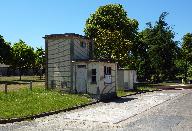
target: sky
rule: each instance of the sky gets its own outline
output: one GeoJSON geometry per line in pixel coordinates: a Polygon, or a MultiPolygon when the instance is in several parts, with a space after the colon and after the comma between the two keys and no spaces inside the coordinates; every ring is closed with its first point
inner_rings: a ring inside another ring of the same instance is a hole
{"type": "Polygon", "coordinates": [[[166,22],[171,26],[176,34],[175,39],[181,41],[182,37],[187,33],[192,33],[192,12],[192,0],[0,0],[0,14],[1,12],[0,21],[0,35],[2,35],[6,41],[13,43],[17,42],[21,39],[34,48],[39,47],[44,48],[44,40],[42,37],[49,34],[53,34],[74,33],[84,35],[83,31],[85,26],[86,19],[90,17],[90,14],[94,13],[98,7],[108,4],[122,4],[129,18],[136,19],[139,23],[139,31],[140,31],[146,28],[146,23],[149,22],[155,23],[158,19],[161,13],[166,11],[170,14],[166,18],[166,22]]]}

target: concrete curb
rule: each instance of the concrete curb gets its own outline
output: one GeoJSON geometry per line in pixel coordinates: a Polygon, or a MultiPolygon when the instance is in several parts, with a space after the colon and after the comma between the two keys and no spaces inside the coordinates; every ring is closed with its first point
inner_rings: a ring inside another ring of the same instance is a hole
{"type": "Polygon", "coordinates": [[[98,100],[96,101],[94,101],[90,103],[81,105],[78,105],[70,108],[58,110],[57,111],[43,112],[43,113],[30,116],[23,117],[19,118],[2,119],[0,119],[0,124],[4,124],[9,123],[19,122],[27,120],[32,120],[38,118],[47,116],[60,113],[61,112],[65,112],[77,109],[91,105],[95,104],[101,101],[98,100]]]}

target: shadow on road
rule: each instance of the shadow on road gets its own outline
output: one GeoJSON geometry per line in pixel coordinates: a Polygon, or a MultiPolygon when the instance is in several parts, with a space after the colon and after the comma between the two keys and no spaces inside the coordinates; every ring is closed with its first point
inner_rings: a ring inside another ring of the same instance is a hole
{"type": "Polygon", "coordinates": [[[132,98],[122,97],[118,97],[118,98],[111,100],[105,100],[102,102],[107,103],[112,102],[119,103],[123,103],[137,99],[139,98],[132,98]]]}

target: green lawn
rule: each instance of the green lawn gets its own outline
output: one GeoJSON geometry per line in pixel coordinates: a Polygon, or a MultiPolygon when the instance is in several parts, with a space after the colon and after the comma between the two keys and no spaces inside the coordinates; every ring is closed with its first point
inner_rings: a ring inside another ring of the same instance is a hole
{"type": "Polygon", "coordinates": [[[117,96],[120,97],[128,95],[135,94],[137,92],[133,90],[134,91],[128,91],[118,90],[117,92],[117,96]]]}
{"type": "Polygon", "coordinates": [[[26,89],[20,89],[17,91],[11,91],[6,94],[4,92],[0,92],[0,119],[13,118],[17,118],[38,114],[45,112],[54,111],[68,108],[72,107],[76,105],[79,105],[91,102],[91,99],[87,97],[78,95],[70,94],[62,94],[58,92],[54,91],[50,91],[40,88],[33,88],[33,91],[29,91],[31,90],[24,88],[26,89]]]}
{"type": "Polygon", "coordinates": [[[138,92],[147,91],[145,92],[150,91],[158,90],[158,88],[154,87],[156,86],[145,84],[139,84],[141,85],[137,85],[136,88],[137,89],[124,91],[121,87],[117,92],[117,96],[120,97],[128,95],[134,94],[138,92]]]}
{"type": "Polygon", "coordinates": [[[44,79],[40,80],[39,76],[22,76],[22,80],[20,82],[19,77],[20,76],[12,76],[8,77],[4,76],[1,76],[0,79],[0,92],[4,90],[4,84],[7,83],[8,85],[8,91],[15,91],[19,89],[24,89],[29,88],[29,82],[32,81],[33,88],[34,87],[38,87],[45,88],[45,81],[44,79]]]}

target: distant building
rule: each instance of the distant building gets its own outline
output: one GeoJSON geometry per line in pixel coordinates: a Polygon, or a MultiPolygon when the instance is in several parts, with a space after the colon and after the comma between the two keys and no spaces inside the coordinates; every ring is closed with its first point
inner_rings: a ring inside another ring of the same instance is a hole
{"type": "Polygon", "coordinates": [[[0,65],[0,76],[5,76],[9,73],[8,72],[9,65],[1,64],[0,65]]]}
{"type": "Polygon", "coordinates": [[[122,69],[118,69],[117,74],[118,74],[117,79],[118,86],[119,88],[123,88],[125,90],[133,90],[134,88],[134,83],[138,82],[137,81],[137,75],[135,70],[122,69]]]}

